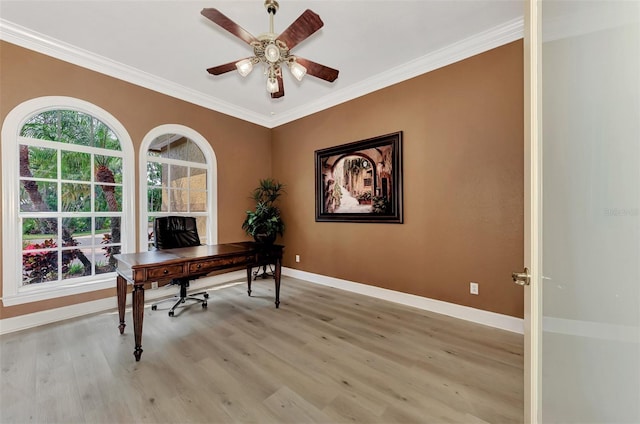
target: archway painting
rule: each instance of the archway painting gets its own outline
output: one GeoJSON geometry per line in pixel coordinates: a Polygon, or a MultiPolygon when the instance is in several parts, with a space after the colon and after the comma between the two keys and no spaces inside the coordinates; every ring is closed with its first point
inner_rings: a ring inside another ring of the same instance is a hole
{"type": "Polygon", "coordinates": [[[315,151],[316,181],[316,221],[373,222],[402,223],[402,131],[391,134],[321,150],[315,151]]]}

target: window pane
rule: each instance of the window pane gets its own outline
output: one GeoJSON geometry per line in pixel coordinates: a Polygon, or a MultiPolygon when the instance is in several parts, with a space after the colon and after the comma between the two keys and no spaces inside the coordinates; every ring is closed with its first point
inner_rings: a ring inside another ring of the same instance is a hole
{"type": "Polygon", "coordinates": [[[179,135],[175,135],[169,147],[167,157],[174,159],[187,160],[188,153],[187,148],[189,140],[179,135]]]}
{"type": "Polygon", "coordinates": [[[91,193],[89,184],[71,183],[62,183],[62,192],[61,196],[62,204],[62,212],[90,212],[90,207],[91,193]]]}
{"type": "Polygon", "coordinates": [[[168,212],[169,210],[169,202],[170,204],[169,197],[169,190],[167,189],[162,189],[162,195],[161,212],[168,212]]]}
{"type": "Polygon", "coordinates": [[[38,250],[40,251],[23,252],[22,259],[23,264],[22,269],[22,285],[42,283],[49,281],[54,281],[58,279],[58,272],[57,268],[58,260],[58,255],[57,250],[38,250]]]}
{"type": "Polygon", "coordinates": [[[201,163],[203,164],[207,162],[204,155],[200,148],[192,141],[190,139],[187,145],[187,154],[185,159],[191,162],[201,163]]]}
{"type": "Polygon", "coordinates": [[[95,212],[118,212],[122,211],[121,205],[122,205],[122,186],[98,185],[95,188],[95,197],[96,195],[95,208],[95,212]]]}
{"type": "Polygon", "coordinates": [[[61,179],[84,181],[90,181],[91,177],[91,155],[87,153],[65,151],[61,151],[61,179]]]}
{"type": "Polygon", "coordinates": [[[190,191],[190,197],[189,201],[190,205],[190,210],[194,212],[204,212],[208,209],[206,209],[207,191],[190,191]]]}
{"type": "Polygon", "coordinates": [[[106,244],[117,244],[121,242],[121,222],[120,217],[96,217],[95,220],[96,224],[94,245],[106,244]]]}
{"type": "Polygon", "coordinates": [[[116,266],[112,264],[111,264],[103,259],[100,259],[97,263],[95,267],[95,275],[108,273],[117,271],[116,270],[116,266]]]}
{"type": "Polygon", "coordinates": [[[26,250],[43,248],[42,244],[45,243],[45,240],[49,240],[51,244],[56,244],[58,240],[57,229],[57,218],[52,217],[50,218],[25,218],[22,222],[22,248],[26,250]]]}
{"type": "Polygon", "coordinates": [[[149,188],[147,194],[147,200],[148,198],[147,207],[147,212],[156,212],[161,210],[162,202],[163,189],[159,188],[149,188]]]}
{"type": "Polygon", "coordinates": [[[102,274],[111,272],[115,272],[115,263],[110,259],[110,254],[105,248],[99,248],[94,251],[96,260],[95,267],[95,274],[102,274]]]}
{"type": "Polygon", "coordinates": [[[171,201],[170,212],[188,212],[188,190],[171,190],[171,201]]]}
{"type": "Polygon", "coordinates": [[[57,150],[24,145],[20,145],[20,177],[46,178],[53,179],[57,178],[57,150]]]}
{"type": "Polygon", "coordinates": [[[58,208],[57,187],[59,186],[54,182],[48,182],[28,180],[23,180],[21,183],[20,196],[20,212],[56,212],[58,208]]]}
{"type": "Polygon", "coordinates": [[[120,151],[121,149],[119,141],[113,132],[102,122],[94,118],[93,119],[93,146],[106,149],[120,151]]]}
{"type": "Polygon", "coordinates": [[[97,155],[95,156],[96,170],[96,182],[118,183],[122,183],[122,158],[110,156],[97,155]]]}
{"type": "Polygon", "coordinates": [[[71,218],[62,218],[64,247],[77,246],[85,247],[92,245],[91,232],[91,218],[87,217],[75,217],[71,218]]]}
{"type": "Polygon", "coordinates": [[[62,111],[46,111],[29,119],[22,128],[20,134],[21,136],[45,140],[57,140],[60,135],[59,116],[62,111]]]}
{"type": "Polygon", "coordinates": [[[190,168],[190,176],[191,174],[190,183],[190,188],[193,190],[207,190],[207,173],[206,169],[196,168],[190,168]]]}
{"type": "Polygon", "coordinates": [[[76,251],[68,251],[66,250],[62,252],[63,259],[62,276],[63,279],[76,278],[81,277],[85,275],[90,275],[90,269],[86,270],[84,265],[81,260],[77,258],[76,251]]]}
{"type": "Polygon", "coordinates": [[[171,177],[170,186],[172,188],[177,188],[186,189],[188,188],[188,184],[189,168],[185,166],[171,165],[170,168],[170,179],[171,177]]]}
{"type": "Polygon", "coordinates": [[[93,146],[107,149],[120,151],[121,149],[119,141],[109,127],[99,120],[87,114],[72,110],[55,110],[43,112],[34,116],[28,120],[21,130],[21,136],[86,146],[93,146]]]}
{"type": "Polygon", "coordinates": [[[156,216],[154,215],[150,215],[148,216],[147,225],[147,237],[148,243],[147,250],[153,250],[154,248],[154,238],[153,229],[154,221],[156,216]]]}
{"type": "Polygon", "coordinates": [[[159,168],[161,185],[163,187],[168,187],[169,185],[169,165],[167,164],[160,164],[160,170],[159,168]]]}
{"type": "Polygon", "coordinates": [[[206,227],[207,217],[203,216],[198,216],[200,217],[196,217],[196,223],[201,244],[207,244],[206,231],[206,227]]]}
{"type": "Polygon", "coordinates": [[[152,156],[165,157],[169,157],[170,146],[172,141],[181,137],[175,134],[164,134],[164,135],[157,137],[150,145],[148,152],[148,154],[152,156]]]}
{"type": "Polygon", "coordinates": [[[148,161],[147,164],[147,182],[148,186],[153,187],[158,187],[162,186],[163,178],[162,179],[163,171],[163,165],[157,162],[148,161]]]}

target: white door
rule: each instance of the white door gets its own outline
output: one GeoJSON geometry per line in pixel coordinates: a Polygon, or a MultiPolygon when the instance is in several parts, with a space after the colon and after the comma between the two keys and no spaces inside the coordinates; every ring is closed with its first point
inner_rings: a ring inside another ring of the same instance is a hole
{"type": "Polygon", "coordinates": [[[526,264],[531,271],[531,286],[525,287],[526,363],[526,421],[544,423],[640,423],[640,1],[527,0],[526,67],[529,71],[527,131],[528,200],[526,264]]]}

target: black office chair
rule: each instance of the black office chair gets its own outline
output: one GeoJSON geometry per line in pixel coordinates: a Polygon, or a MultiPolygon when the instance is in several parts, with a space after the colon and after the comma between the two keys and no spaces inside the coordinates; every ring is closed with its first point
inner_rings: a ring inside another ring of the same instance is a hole
{"type": "MultiPolygon", "coordinates": [[[[159,217],[154,220],[154,245],[158,250],[197,246],[200,244],[195,217],[173,216],[159,217]]],[[[186,306],[191,306],[201,302],[202,308],[206,308],[209,295],[206,291],[190,294],[186,293],[190,280],[198,278],[207,274],[203,274],[184,278],[173,279],[170,284],[180,286],[180,293],[173,298],[167,299],[151,305],[151,309],[156,310],[158,304],[168,301],[173,301],[175,297],[178,299],[168,312],[169,317],[173,317],[176,308],[188,300],[193,300],[197,302],[186,306]],[[203,296],[202,298],[196,296],[203,296]]]]}

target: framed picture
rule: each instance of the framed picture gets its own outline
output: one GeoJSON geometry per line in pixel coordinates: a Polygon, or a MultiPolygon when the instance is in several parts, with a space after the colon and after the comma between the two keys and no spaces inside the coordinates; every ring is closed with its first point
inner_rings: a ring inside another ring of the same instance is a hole
{"type": "Polygon", "coordinates": [[[383,223],[403,223],[402,154],[402,131],[391,134],[315,151],[316,205],[316,221],[383,223]]]}

